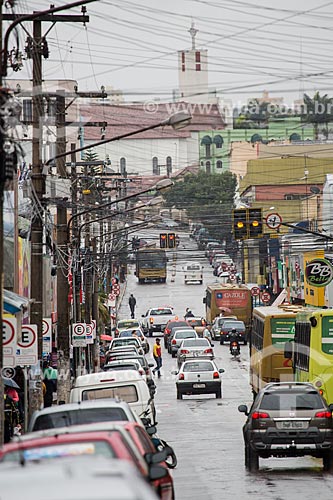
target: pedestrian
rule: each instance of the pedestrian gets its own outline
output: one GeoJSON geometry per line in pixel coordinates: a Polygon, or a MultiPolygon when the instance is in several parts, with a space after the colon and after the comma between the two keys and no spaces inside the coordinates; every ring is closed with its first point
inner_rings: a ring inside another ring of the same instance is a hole
{"type": "Polygon", "coordinates": [[[161,349],[160,340],[159,338],[156,338],[155,343],[153,347],[153,356],[156,363],[156,367],[153,370],[154,375],[157,372],[159,379],[161,376],[160,369],[162,365],[162,353],[161,349]]]}
{"type": "Polygon", "coordinates": [[[56,392],[57,386],[57,370],[51,367],[49,361],[44,361],[43,366],[43,381],[46,388],[44,396],[44,408],[52,406],[53,402],[53,392],[56,392]]]}
{"type": "Polygon", "coordinates": [[[212,338],[210,330],[206,326],[203,332],[203,338],[206,338],[210,343],[211,345],[212,343],[212,338]]]}
{"type": "Polygon", "coordinates": [[[132,295],[134,294],[130,294],[129,301],[128,301],[131,313],[131,318],[133,319],[135,316],[136,298],[132,295]]]}

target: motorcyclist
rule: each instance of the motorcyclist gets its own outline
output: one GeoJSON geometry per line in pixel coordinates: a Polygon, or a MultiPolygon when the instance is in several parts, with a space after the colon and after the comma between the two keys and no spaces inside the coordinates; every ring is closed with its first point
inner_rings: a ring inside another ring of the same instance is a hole
{"type": "Polygon", "coordinates": [[[184,316],[185,319],[189,317],[194,317],[194,315],[190,309],[191,308],[186,308],[186,310],[184,316]]]}
{"type": "Polygon", "coordinates": [[[231,350],[233,342],[236,342],[237,344],[238,350],[239,348],[239,340],[237,331],[234,327],[229,334],[229,339],[230,345],[229,343],[230,349],[230,353],[231,351],[231,350]]]}

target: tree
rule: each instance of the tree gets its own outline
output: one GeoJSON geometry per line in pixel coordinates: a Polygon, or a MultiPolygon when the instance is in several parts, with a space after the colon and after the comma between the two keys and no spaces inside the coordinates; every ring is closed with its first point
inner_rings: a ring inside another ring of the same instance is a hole
{"type": "Polygon", "coordinates": [[[229,172],[208,175],[204,172],[200,172],[199,174],[186,176],[184,180],[176,183],[164,196],[167,207],[174,207],[180,209],[186,209],[189,218],[195,221],[203,223],[209,232],[210,236],[220,239],[227,239],[231,232],[231,215],[237,182],[235,176],[229,172]]]}
{"type": "Polygon", "coordinates": [[[262,128],[268,125],[268,121],[270,116],[269,110],[268,108],[270,104],[269,102],[260,102],[256,99],[253,99],[248,102],[248,104],[242,108],[241,112],[234,120],[234,127],[243,129],[262,128]]]}
{"type": "Polygon", "coordinates": [[[325,125],[325,133],[324,135],[328,136],[328,126],[329,122],[333,121],[333,115],[332,111],[333,103],[333,98],[329,98],[326,94],[321,96],[318,90],[312,98],[305,93],[303,97],[305,109],[301,119],[305,122],[313,124],[314,128],[315,136],[316,141],[319,135],[319,125],[325,125]]]}

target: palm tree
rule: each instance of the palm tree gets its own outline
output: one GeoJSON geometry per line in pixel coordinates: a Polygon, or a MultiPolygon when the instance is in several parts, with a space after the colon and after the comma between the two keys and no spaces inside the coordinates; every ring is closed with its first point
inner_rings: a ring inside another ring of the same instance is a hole
{"type": "Polygon", "coordinates": [[[328,123],[333,121],[333,112],[332,114],[333,99],[329,98],[327,94],[321,96],[318,90],[312,98],[305,93],[303,98],[305,107],[304,112],[302,119],[304,122],[313,124],[314,128],[314,134],[317,141],[319,134],[319,128],[320,124],[325,125],[326,131],[326,137],[328,134],[328,123]]]}

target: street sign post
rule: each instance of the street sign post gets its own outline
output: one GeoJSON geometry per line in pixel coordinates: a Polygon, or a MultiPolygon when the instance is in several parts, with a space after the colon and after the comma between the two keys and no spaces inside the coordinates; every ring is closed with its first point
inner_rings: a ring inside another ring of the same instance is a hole
{"type": "Polygon", "coordinates": [[[38,329],[37,325],[22,325],[22,336],[21,341],[17,341],[16,360],[17,365],[27,366],[30,365],[36,365],[38,362],[38,329]]]}
{"type": "Polygon", "coordinates": [[[74,323],[72,326],[72,343],[73,347],[84,347],[87,345],[86,338],[86,324],[84,323],[74,323]]]}

